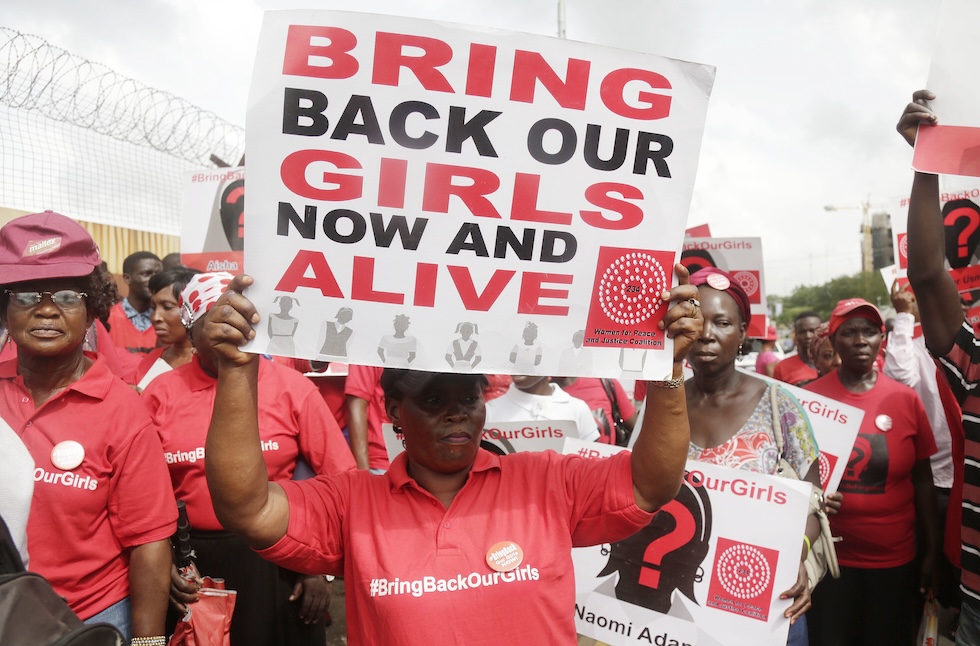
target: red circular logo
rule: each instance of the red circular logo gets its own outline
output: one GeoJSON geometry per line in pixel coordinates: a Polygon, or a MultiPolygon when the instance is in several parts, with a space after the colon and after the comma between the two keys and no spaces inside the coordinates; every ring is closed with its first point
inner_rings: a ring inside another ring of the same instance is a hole
{"type": "Polygon", "coordinates": [[[756,294],[759,289],[759,281],[751,271],[737,271],[733,273],[733,279],[746,293],[750,297],[756,294]]]}
{"type": "Polygon", "coordinates": [[[740,599],[752,599],[757,597],[768,589],[772,576],[772,572],[768,562],[762,552],[753,546],[744,544],[730,546],[717,560],[717,571],[718,579],[722,586],[732,597],[740,599]]]}
{"type": "Polygon", "coordinates": [[[659,308],[661,303],[660,294],[666,289],[667,281],[664,269],[654,257],[642,252],[629,252],[618,258],[607,267],[600,280],[598,298],[603,311],[609,319],[621,325],[636,325],[650,318],[659,308]]]}

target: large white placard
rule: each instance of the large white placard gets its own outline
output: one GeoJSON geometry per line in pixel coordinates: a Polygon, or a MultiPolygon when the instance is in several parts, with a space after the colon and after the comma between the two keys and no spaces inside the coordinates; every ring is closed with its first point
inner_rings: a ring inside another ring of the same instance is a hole
{"type": "MultiPolygon", "coordinates": [[[[792,602],[778,597],[797,580],[802,539],[808,510],[809,485],[802,482],[688,461],[684,483],[676,499],[664,507],[647,528],[619,543],[572,550],[576,577],[576,623],[578,632],[610,645],[665,644],[700,646],[783,646],[790,626],[783,614],[792,602]]],[[[600,460],[621,449],[568,438],[564,451],[600,460]]]]}
{"type": "Polygon", "coordinates": [[[977,177],[980,173],[980,87],[970,81],[980,60],[980,41],[975,37],[974,28],[980,18],[980,5],[974,0],[943,0],[938,31],[926,86],[937,95],[931,106],[938,118],[938,125],[919,129],[913,159],[913,167],[918,171],[977,177]]]}
{"type": "MultiPolygon", "coordinates": [[[[636,364],[648,378],[662,378],[670,368],[672,347],[657,326],[666,309],[657,296],[673,283],[672,266],[680,249],[694,182],[708,98],[714,78],[713,67],[565,40],[387,16],[328,11],[267,12],[256,56],[247,119],[249,194],[246,209],[246,265],[257,280],[248,294],[264,317],[273,311],[276,296],[292,296],[291,325],[282,327],[299,357],[446,371],[446,349],[460,339],[486,372],[556,374],[563,351],[585,348],[591,355],[589,375],[621,377],[624,351],[648,354],[636,364]]],[[[262,325],[250,351],[267,351],[271,334],[262,325]]]]}

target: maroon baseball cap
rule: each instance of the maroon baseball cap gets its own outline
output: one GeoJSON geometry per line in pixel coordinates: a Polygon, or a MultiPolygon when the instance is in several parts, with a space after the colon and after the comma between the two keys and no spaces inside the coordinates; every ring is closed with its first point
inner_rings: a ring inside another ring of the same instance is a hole
{"type": "Polygon", "coordinates": [[[865,300],[860,298],[840,300],[832,312],[829,321],[829,333],[834,334],[843,322],[851,318],[860,317],[868,320],[882,329],[884,328],[883,319],[880,312],[876,306],[865,300]]]}
{"type": "Polygon", "coordinates": [[[53,278],[88,276],[101,262],[98,247],[88,232],[72,219],[50,211],[14,218],[0,229],[0,281],[6,284],[53,278]]]}

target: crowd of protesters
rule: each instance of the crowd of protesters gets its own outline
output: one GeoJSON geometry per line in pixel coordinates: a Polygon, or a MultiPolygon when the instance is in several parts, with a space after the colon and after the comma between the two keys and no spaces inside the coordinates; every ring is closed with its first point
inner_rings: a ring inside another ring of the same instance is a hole
{"type": "MultiPolygon", "coordinates": [[[[674,342],[674,371],[661,382],[639,383],[632,399],[619,381],[572,375],[481,375],[476,325],[461,323],[460,341],[445,350],[452,375],[412,371],[413,349],[401,349],[408,317],[396,318],[394,340],[378,350],[382,359],[398,354],[403,368],[352,365],[325,373],[326,364],[240,352],[260,324],[274,337],[295,324],[286,295],[266,322],[242,294],[251,277],[199,272],[145,250],[132,253],[121,266],[123,299],[88,233],[71,218],[49,211],[16,218],[0,229],[0,455],[7,477],[0,490],[0,512],[25,566],[43,575],[84,622],[110,622],[133,644],[164,644],[174,625],[199,600],[201,580],[178,571],[169,541],[176,531],[177,499],[185,503],[200,572],[222,578],[238,592],[231,644],[325,644],[331,582],[337,575],[357,584],[347,586],[348,641],[353,644],[575,643],[571,547],[620,541],[648,525],[658,509],[676,496],[687,459],[773,475],[784,458],[797,478],[818,485],[818,446],[804,406],[779,382],[799,386],[865,411],[857,439],[865,459],[824,503],[838,547],[841,577],[809,582],[804,562],[821,529],[813,515],[802,538],[798,581],[779,596],[791,600],[789,644],[911,644],[924,598],[932,597],[958,615],[957,644],[980,645],[980,398],[980,342],[964,316],[955,284],[943,266],[943,236],[937,177],[915,173],[909,213],[909,287],[892,287],[895,320],[888,337],[880,309],[858,297],[839,302],[825,322],[815,310],[800,312],[791,325],[795,353],[779,361],[774,328],[767,330],[755,372],[736,367],[751,318],[748,295],[724,270],[675,268],[679,284],[660,297],[671,304],[661,325],[674,342]],[[488,559],[486,536],[512,536],[539,561],[540,576],[519,589],[487,586],[467,604],[450,595],[378,598],[365,584],[379,579],[451,578],[488,559]],[[479,445],[485,423],[571,419],[581,440],[630,445],[632,450],[599,462],[547,452],[498,456],[479,445]],[[393,424],[403,435],[405,451],[389,462],[382,425],[393,424]]],[[[912,144],[918,126],[937,122],[920,90],[902,114],[897,130],[912,144]]],[[[526,352],[515,345],[511,363],[534,373],[536,329],[525,329],[526,352]]],[[[344,307],[329,324],[326,343],[338,343],[353,313],[344,307]]],[[[272,346],[289,355],[289,342],[272,346]]]]}

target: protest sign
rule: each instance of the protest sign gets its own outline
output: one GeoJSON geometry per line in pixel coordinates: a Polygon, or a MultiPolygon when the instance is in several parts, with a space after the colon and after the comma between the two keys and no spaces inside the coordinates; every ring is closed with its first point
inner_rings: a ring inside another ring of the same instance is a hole
{"type": "Polygon", "coordinates": [[[689,228],[685,230],[685,237],[689,237],[706,238],[711,237],[710,226],[706,222],[705,224],[697,225],[689,228]]]}
{"type": "Polygon", "coordinates": [[[897,263],[881,268],[879,271],[886,288],[890,291],[897,282],[898,289],[904,289],[909,288],[909,282],[907,276],[907,269],[901,267],[897,263]]]}
{"type": "MultiPolygon", "coordinates": [[[[247,118],[249,161],[246,261],[256,280],[248,295],[264,317],[278,295],[299,298],[292,338],[296,357],[446,371],[446,348],[461,338],[467,347],[452,369],[467,370],[478,352],[482,372],[555,374],[564,350],[587,350],[590,376],[622,377],[622,350],[643,353],[642,360],[628,364],[638,373],[658,380],[670,370],[672,347],[657,326],[667,308],[657,296],[670,285],[686,222],[714,69],[703,65],[557,39],[378,15],[328,11],[266,12],[254,67],[247,118]]],[[[260,325],[250,351],[266,351],[271,334],[260,325]]]]}
{"type": "Polygon", "coordinates": [[[937,37],[928,77],[927,88],[935,93],[937,98],[929,104],[938,118],[938,125],[919,128],[913,159],[913,168],[923,172],[980,177],[980,89],[971,80],[980,57],[980,43],[973,32],[974,27],[980,19],[980,5],[973,0],[944,0],[941,12],[937,37]]]}
{"type": "Polygon", "coordinates": [[[182,199],[181,264],[203,271],[225,271],[235,274],[243,272],[244,216],[244,167],[189,172],[185,176],[182,199]]]}
{"type": "MultiPolygon", "coordinates": [[[[968,292],[980,289],[980,198],[980,188],[974,185],[960,188],[951,188],[940,191],[941,210],[944,221],[944,249],[946,264],[960,292],[968,292]]],[[[899,270],[907,270],[908,265],[907,242],[907,219],[904,215],[908,210],[909,197],[905,196],[899,200],[898,211],[904,216],[894,218],[892,225],[894,247],[896,251],[896,260],[899,270]]]]}
{"type": "MultiPolygon", "coordinates": [[[[647,528],[618,543],[573,549],[576,581],[575,617],[577,632],[611,645],[666,644],[700,646],[784,646],[790,622],[782,615],[792,602],[778,596],[797,582],[801,548],[808,510],[809,485],[798,481],[689,461],[679,495],[662,509],[647,528]]],[[[624,449],[568,438],[563,452],[599,459],[624,449]]]]}
{"type": "Polygon", "coordinates": [[[865,412],[861,409],[838,401],[829,397],[759,375],[759,377],[777,384],[796,398],[800,403],[807,415],[820,451],[819,460],[820,487],[827,492],[836,491],[846,471],[863,456],[854,455],[853,449],[865,412]]]}
{"type": "MultiPolygon", "coordinates": [[[[480,446],[501,456],[523,451],[538,451],[553,450],[560,453],[567,437],[577,437],[577,427],[575,422],[570,420],[537,420],[524,422],[500,422],[485,425],[480,446]]],[[[390,423],[384,423],[382,427],[389,459],[392,460],[405,449],[401,432],[396,432],[390,423]]]]}
{"type": "Polygon", "coordinates": [[[692,273],[702,268],[710,266],[727,271],[742,286],[749,298],[752,316],[748,324],[748,337],[761,338],[766,335],[768,314],[761,238],[693,238],[689,237],[684,240],[681,261],[692,273]]]}
{"type": "MultiPolygon", "coordinates": [[[[798,401],[806,414],[809,421],[820,452],[819,461],[820,487],[827,492],[835,492],[852,461],[859,461],[862,456],[854,455],[853,449],[865,412],[861,409],[838,401],[824,395],[812,392],[756,373],[752,370],[752,376],[780,386],[798,401]]],[[[641,429],[643,417],[643,405],[638,412],[636,425],[628,446],[631,449],[641,429]]],[[[759,405],[767,405],[769,397],[764,397],[759,405]]]]}

